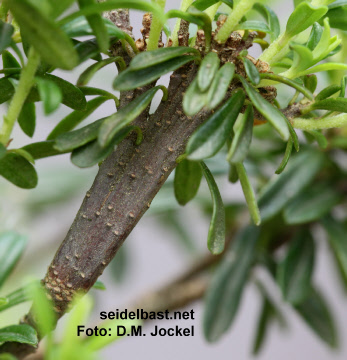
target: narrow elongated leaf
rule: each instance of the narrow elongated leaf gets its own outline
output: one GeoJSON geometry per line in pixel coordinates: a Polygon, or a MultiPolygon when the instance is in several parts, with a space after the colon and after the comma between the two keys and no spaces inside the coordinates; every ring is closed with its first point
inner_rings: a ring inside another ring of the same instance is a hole
{"type": "Polygon", "coordinates": [[[13,95],[15,90],[12,84],[7,77],[3,77],[5,78],[0,78],[0,104],[1,104],[9,100],[13,95]]]}
{"type": "Polygon", "coordinates": [[[98,71],[109,64],[118,62],[123,64],[123,67],[125,67],[125,63],[123,59],[124,58],[117,56],[119,57],[113,57],[104,59],[92,65],[85,70],[79,77],[77,81],[77,86],[83,86],[87,85],[87,84],[96,73],[98,71]]]}
{"type": "Polygon", "coordinates": [[[44,15],[34,6],[27,0],[6,0],[6,3],[9,7],[16,20],[20,26],[22,33],[25,33],[26,39],[35,49],[40,55],[44,61],[58,68],[69,70],[73,69],[78,63],[78,57],[71,41],[65,33],[50,19],[44,15]]]}
{"type": "Polygon", "coordinates": [[[188,158],[194,160],[201,160],[215,155],[222,147],[231,133],[234,124],[242,108],[245,98],[245,96],[242,90],[239,90],[230,98],[203,124],[197,129],[189,140],[186,149],[186,153],[188,154],[188,158]]]}
{"type": "Polygon", "coordinates": [[[329,243],[333,251],[335,257],[339,266],[339,269],[341,273],[342,278],[343,278],[346,286],[347,282],[347,251],[346,230],[346,226],[336,220],[330,216],[325,216],[321,221],[324,228],[328,235],[329,243]]]}
{"type": "Polygon", "coordinates": [[[43,158],[62,154],[69,151],[60,151],[54,148],[55,142],[52,140],[48,141],[44,141],[30,144],[23,147],[22,149],[28,152],[35,160],[43,158]]]}
{"type": "Polygon", "coordinates": [[[246,73],[249,79],[253,85],[258,85],[260,81],[260,77],[258,69],[256,67],[251,60],[247,58],[243,58],[243,61],[246,73]]]}
{"type": "Polygon", "coordinates": [[[314,103],[309,108],[313,110],[317,109],[328,110],[342,112],[346,113],[347,111],[347,98],[331,98],[329,99],[321,100],[314,103]]]}
{"type": "Polygon", "coordinates": [[[305,30],[315,22],[319,20],[328,10],[328,6],[316,6],[312,5],[305,1],[301,3],[296,7],[294,11],[290,16],[287,23],[286,30],[286,34],[291,37],[296,35],[305,30]]]}
{"type": "MultiPolygon", "coordinates": [[[[193,6],[197,8],[198,10],[203,11],[219,2],[219,0],[196,0],[195,2],[194,0],[193,6]]],[[[222,0],[222,2],[232,8],[233,8],[233,0],[222,0]]]]}
{"type": "Polygon", "coordinates": [[[307,46],[310,50],[314,50],[318,44],[322,36],[323,30],[323,29],[318,23],[314,23],[312,27],[312,29],[309,38],[307,42],[307,46]]]}
{"type": "Polygon", "coordinates": [[[9,51],[5,50],[2,54],[2,58],[4,71],[4,75],[7,76],[11,76],[11,75],[15,78],[19,79],[19,75],[15,74],[13,74],[13,71],[16,69],[21,69],[21,67],[17,60],[16,59],[9,51]],[[6,72],[6,69],[10,69],[8,70],[6,72]]]}
{"type": "Polygon", "coordinates": [[[286,167],[289,161],[290,157],[292,153],[293,147],[293,141],[291,137],[288,141],[285,152],[284,156],[279,166],[275,172],[278,175],[282,173],[286,167]]]}
{"type": "Polygon", "coordinates": [[[331,211],[334,206],[338,204],[340,196],[330,185],[325,183],[324,185],[311,187],[304,192],[299,194],[290,201],[287,204],[284,210],[284,218],[287,224],[301,224],[317,220],[331,211]]]}
{"type": "Polygon", "coordinates": [[[127,127],[123,128],[118,132],[107,146],[103,147],[100,146],[97,140],[95,140],[83,146],[72,151],[71,158],[72,163],[81,168],[91,167],[97,164],[106,158],[113,151],[115,146],[122,140],[134,129],[131,125],[127,127]]]}
{"type": "Polygon", "coordinates": [[[4,157],[7,151],[7,149],[1,142],[0,144],[0,159],[4,157]]]}
{"type": "Polygon", "coordinates": [[[132,60],[129,67],[133,70],[138,70],[147,68],[151,66],[157,65],[180,56],[189,54],[194,55],[200,56],[199,51],[193,48],[189,47],[163,47],[165,48],[160,48],[156,50],[143,52],[135,56],[132,60]]]}
{"type": "Polygon", "coordinates": [[[17,263],[25,248],[27,242],[27,238],[12,231],[8,231],[0,234],[0,288],[11,273],[17,263]]]}
{"type": "Polygon", "coordinates": [[[315,101],[318,101],[326,99],[338,92],[341,91],[341,86],[337,85],[330,85],[318,93],[319,94],[315,97],[315,101]]]}
{"type": "Polygon", "coordinates": [[[282,210],[285,205],[296,195],[311,182],[314,177],[322,167],[325,159],[324,155],[317,151],[313,150],[308,150],[302,151],[299,154],[292,158],[291,162],[283,172],[282,174],[277,176],[265,186],[259,198],[258,202],[262,219],[265,220],[269,219],[282,210]]]}
{"type": "Polygon", "coordinates": [[[200,89],[203,92],[207,91],[211,84],[213,79],[214,79],[215,75],[218,70],[220,65],[220,61],[218,56],[215,52],[211,52],[206,55],[201,64],[198,71],[197,77],[198,81],[197,82],[200,89]]]}
{"type": "Polygon", "coordinates": [[[270,33],[272,32],[270,28],[263,22],[262,21],[258,21],[250,20],[252,21],[247,21],[243,22],[237,26],[235,30],[246,30],[257,31],[266,33],[270,33]]]}
{"type": "MultiPolygon", "coordinates": [[[[95,14],[87,16],[86,17],[97,39],[98,44],[101,51],[106,53],[109,47],[109,40],[107,30],[102,18],[101,14],[95,14]]],[[[80,7],[81,8],[85,7],[89,5],[93,5],[96,4],[96,0],[78,0],[78,3],[80,7]]]]}
{"type": "Polygon", "coordinates": [[[40,78],[36,78],[37,86],[41,101],[43,102],[43,106],[45,114],[47,115],[51,113],[57,109],[61,103],[63,95],[59,87],[53,81],[40,78]]]}
{"type": "Polygon", "coordinates": [[[199,188],[202,176],[202,172],[201,167],[199,163],[187,160],[182,160],[178,165],[175,171],[174,186],[174,190],[176,199],[180,205],[186,205],[189,201],[193,199],[197,193],[199,188]]]}
{"type": "Polygon", "coordinates": [[[35,169],[29,161],[18,155],[14,153],[7,153],[4,157],[0,159],[0,175],[2,176],[15,185],[21,188],[27,189],[31,189],[36,187],[38,182],[38,178],[35,169]]]}
{"type": "Polygon", "coordinates": [[[236,169],[242,188],[252,219],[255,225],[260,225],[261,221],[261,219],[257,202],[255,194],[252,186],[250,182],[244,166],[242,163],[236,163],[235,165],[236,169]]]}
{"type": "Polygon", "coordinates": [[[19,289],[14,291],[7,295],[4,299],[6,299],[6,303],[0,305],[0,311],[3,311],[18,304],[28,301],[30,299],[27,292],[27,289],[31,284],[28,285],[20,288],[19,289]]]}
{"type": "Polygon", "coordinates": [[[109,144],[117,132],[137,118],[150,104],[154,96],[158,90],[162,90],[165,98],[166,90],[163,86],[156,86],[133,100],[133,101],[126,106],[122,108],[116,113],[106,118],[100,129],[98,138],[99,144],[103,147],[109,144]]]}
{"type": "Polygon", "coordinates": [[[99,130],[105,118],[96,121],[82,128],[62,134],[57,136],[54,147],[57,150],[61,152],[67,152],[82,146],[96,139],[98,135],[99,130]]]}
{"type": "Polygon", "coordinates": [[[101,61],[102,57],[100,53],[99,47],[95,38],[87,40],[81,42],[74,40],[75,45],[74,46],[79,58],[79,63],[83,63],[85,61],[89,59],[92,59],[96,61],[101,61]]]}
{"type": "Polygon", "coordinates": [[[304,78],[304,84],[307,89],[312,93],[316,90],[317,84],[318,84],[317,77],[315,74],[309,74],[311,75],[306,75],[304,78]]]}
{"type": "MultiPolygon", "coordinates": [[[[330,19],[329,20],[329,25],[333,28],[334,28],[346,31],[347,29],[347,7],[345,3],[344,6],[336,7],[331,9],[326,13],[325,17],[330,19]]],[[[338,3],[338,1],[335,2],[338,3]]]]}
{"type": "Polygon", "coordinates": [[[241,77],[239,77],[248,95],[254,106],[271,124],[278,132],[284,141],[287,141],[290,135],[289,129],[286,121],[283,114],[279,110],[273,106],[260,95],[246,80],[241,77]]]}
{"type": "Polygon", "coordinates": [[[21,111],[18,117],[18,122],[20,126],[24,133],[30,137],[32,137],[35,131],[36,123],[36,108],[34,103],[25,103],[23,106],[21,111]]]}
{"type": "Polygon", "coordinates": [[[261,3],[257,3],[254,5],[254,9],[258,11],[267,21],[269,25],[271,31],[270,36],[270,40],[273,41],[279,36],[280,32],[280,26],[278,18],[274,11],[268,6],[261,3]]]}
{"type": "Polygon", "coordinates": [[[246,110],[244,114],[236,123],[234,127],[234,134],[230,148],[227,156],[227,160],[232,163],[238,163],[243,161],[247,156],[252,139],[254,118],[254,114],[252,105],[248,105],[246,110]]]}
{"type": "MultiPolygon", "coordinates": [[[[87,103],[84,95],[81,90],[69,82],[63,79],[53,75],[49,74],[44,75],[39,77],[45,80],[49,80],[59,87],[62,93],[62,103],[67,106],[75,110],[82,110],[82,111],[86,109],[87,103]]],[[[39,94],[37,87],[33,87],[31,91],[28,96],[27,100],[28,102],[39,101],[41,100],[39,94]]]]}
{"type": "Polygon", "coordinates": [[[6,342],[15,342],[29,344],[33,346],[36,346],[38,342],[37,334],[34,328],[26,324],[22,324],[18,325],[13,325],[5,327],[0,329],[0,345],[6,342]]]}
{"type": "Polygon", "coordinates": [[[0,54],[11,44],[12,40],[12,36],[14,32],[14,27],[10,24],[6,23],[1,20],[0,21],[0,54]]]}
{"type": "Polygon", "coordinates": [[[227,92],[235,71],[235,65],[232,63],[226,63],[218,70],[214,78],[207,95],[206,101],[206,105],[209,109],[213,109],[217,107],[223,100],[227,92]]]}
{"type": "Polygon", "coordinates": [[[85,111],[76,110],[71,113],[59,122],[49,135],[48,134],[47,140],[53,140],[58,136],[64,133],[72,130],[91,114],[101,105],[106,101],[109,100],[107,97],[101,96],[93,99],[88,102],[85,111]]]}
{"type": "Polygon", "coordinates": [[[300,304],[296,308],[297,311],[305,321],[310,328],[324,341],[333,348],[337,347],[338,340],[337,339],[337,332],[335,322],[333,318],[329,308],[321,294],[315,289],[311,289],[309,296],[300,304]]]}
{"type": "Polygon", "coordinates": [[[328,145],[328,141],[327,139],[320,131],[316,130],[308,130],[303,134],[305,134],[307,138],[307,135],[312,138],[312,141],[316,140],[318,144],[322,149],[326,149],[328,145]]]}
{"type": "Polygon", "coordinates": [[[52,10],[52,16],[57,17],[60,15],[72,5],[75,1],[76,0],[62,0],[58,1],[50,2],[50,3],[52,10]]]}
{"type": "Polygon", "coordinates": [[[198,85],[198,81],[196,76],[192,82],[185,93],[183,100],[183,109],[186,115],[188,116],[192,116],[196,114],[206,105],[207,101],[207,93],[201,91],[198,85]]]}
{"type": "Polygon", "coordinates": [[[121,91],[125,91],[129,90],[149,84],[168,72],[176,70],[187,63],[197,59],[197,56],[187,55],[182,55],[159,64],[148,67],[138,70],[133,70],[130,68],[120,73],[116,78],[112,86],[117,90],[121,91]]]}
{"type": "Polygon", "coordinates": [[[115,104],[118,108],[119,104],[119,99],[113,94],[105,90],[97,88],[85,86],[81,86],[83,87],[79,87],[79,88],[85,96],[87,96],[91,95],[91,96],[95,95],[99,95],[115,101],[115,104]]]}
{"type": "Polygon", "coordinates": [[[225,230],[226,226],[225,219],[225,211],[223,202],[217,185],[210,171],[205,164],[201,161],[201,168],[210,189],[213,206],[212,216],[210,225],[208,235],[207,245],[210,252],[215,255],[220,254],[224,250],[225,242],[225,230]]]}
{"type": "Polygon", "coordinates": [[[289,248],[285,257],[279,265],[277,275],[277,281],[281,289],[284,299],[292,304],[296,305],[302,303],[309,294],[311,286],[311,280],[314,264],[314,252],[315,252],[313,239],[309,231],[301,231],[296,235],[294,240],[290,244],[289,248]]]}
{"type": "Polygon", "coordinates": [[[244,288],[246,284],[256,251],[256,245],[259,235],[259,230],[253,226],[248,226],[238,233],[222,262],[218,267],[212,279],[212,281],[207,291],[204,316],[203,321],[203,328],[206,339],[211,342],[218,340],[231,326],[237,312],[244,288]]]}

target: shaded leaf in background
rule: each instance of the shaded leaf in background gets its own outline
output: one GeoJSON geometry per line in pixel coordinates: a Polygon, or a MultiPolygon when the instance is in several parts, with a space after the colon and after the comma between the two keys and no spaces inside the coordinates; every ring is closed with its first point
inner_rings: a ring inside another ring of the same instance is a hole
{"type": "Polygon", "coordinates": [[[15,90],[12,84],[7,77],[2,77],[4,78],[0,78],[0,104],[1,104],[9,100],[13,95],[15,90]]]}
{"type": "Polygon", "coordinates": [[[0,54],[11,44],[12,40],[12,36],[14,32],[14,27],[10,24],[6,23],[1,20],[0,21],[0,54]]]}
{"type": "Polygon", "coordinates": [[[279,264],[277,272],[277,281],[282,292],[283,299],[294,305],[302,303],[309,294],[311,286],[311,281],[314,265],[314,257],[315,250],[314,241],[309,231],[304,229],[303,231],[299,231],[291,242],[288,249],[285,257],[279,264]]]}
{"type": "Polygon", "coordinates": [[[220,253],[224,250],[225,242],[225,214],[224,205],[217,185],[212,174],[205,164],[201,162],[201,167],[206,180],[210,189],[213,206],[213,209],[211,221],[208,234],[208,239],[207,244],[209,249],[211,253],[215,255],[220,253]]]}
{"type": "Polygon", "coordinates": [[[43,102],[44,113],[47,115],[51,113],[57,109],[60,105],[63,97],[62,93],[59,87],[53,82],[47,79],[37,78],[36,80],[37,86],[41,101],[43,102]]]}
{"type": "Polygon", "coordinates": [[[7,148],[1,143],[0,144],[0,159],[5,156],[6,152],[7,152],[7,148]]]}
{"type": "Polygon", "coordinates": [[[270,40],[273,41],[279,36],[280,32],[280,26],[278,18],[274,11],[268,6],[261,3],[257,3],[254,5],[254,9],[258,11],[267,21],[270,29],[273,33],[270,33],[270,40]]]}
{"type": "Polygon", "coordinates": [[[256,245],[259,235],[259,229],[253,226],[248,226],[239,232],[213,275],[212,281],[207,291],[205,302],[205,309],[203,321],[203,328],[206,339],[211,342],[217,341],[229,328],[232,324],[238,309],[244,288],[247,283],[248,278],[256,253],[256,245]]]}
{"type": "Polygon", "coordinates": [[[333,348],[337,347],[338,342],[336,326],[330,310],[324,299],[320,293],[316,289],[311,289],[309,295],[303,302],[296,306],[297,311],[305,321],[310,328],[324,341],[333,348]]]}
{"type": "Polygon", "coordinates": [[[0,175],[17,186],[24,189],[31,189],[37,187],[38,179],[36,171],[32,164],[27,160],[21,156],[14,153],[8,153],[0,159],[0,175]]]}
{"type": "Polygon", "coordinates": [[[202,172],[200,164],[197,162],[186,160],[182,160],[175,169],[174,188],[175,195],[177,202],[181,205],[185,205],[194,198],[198,191],[202,177],[202,172]]]}
{"type": "Polygon", "coordinates": [[[261,215],[263,221],[269,219],[282,210],[287,203],[304,188],[309,184],[324,164],[325,158],[323,154],[314,150],[302,150],[299,154],[292,158],[291,162],[283,172],[283,173],[275,177],[266,185],[262,191],[258,201],[261,215]]]}
{"type": "Polygon", "coordinates": [[[317,220],[331,211],[333,207],[339,203],[341,196],[329,183],[322,183],[321,184],[312,186],[297,195],[288,202],[283,212],[284,219],[287,224],[302,224],[317,220]]]}
{"type": "Polygon", "coordinates": [[[18,261],[24,250],[27,242],[27,238],[12,231],[8,231],[0,234],[0,289],[3,284],[12,271],[18,261]]]}
{"type": "Polygon", "coordinates": [[[126,246],[122,245],[122,247],[118,250],[116,255],[113,259],[108,266],[108,269],[112,279],[119,283],[123,280],[126,275],[126,271],[128,268],[129,264],[129,255],[126,246]]]}

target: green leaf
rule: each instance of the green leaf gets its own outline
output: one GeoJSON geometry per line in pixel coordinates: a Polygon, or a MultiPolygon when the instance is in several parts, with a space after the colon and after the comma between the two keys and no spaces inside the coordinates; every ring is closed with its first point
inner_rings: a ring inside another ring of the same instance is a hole
{"type": "Polygon", "coordinates": [[[189,140],[186,148],[186,152],[190,160],[201,160],[215,155],[222,147],[231,133],[234,124],[244,104],[245,96],[242,90],[238,90],[235,94],[224,103],[215,113],[211,115],[209,119],[198,128],[193,134],[189,140]]]}
{"type": "MultiPolygon", "coordinates": [[[[197,8],[198,10],[203,11],[219,2],[219,0],[196,0],[195,2],[194,0],[193,6],[197,8]]],[[[222,0],[222,2],[232,8],[233,8],[233,0],[222,0]]]]}
{"type": "Polygon", "coordinates": [[[311,75],[306,75],[304,78],[304,84],[307,89],[312,93],[315,91],[318,83],[317,78],[317,76],[313,74],[309,74],[311,75]]]}
{"type": "Polygon", "coordinates": [[[40,98],[43,103],[44,113],[47,115],[55,111],[59,106],[61,104],[63,95],[59,87],[53,81],[45,79],[40,78],[36,78],[37,86],[40,98]]]}
{"type": "Polygon", "coordinates": [[[75,45],[74,46],[79,58],[79,63],[83,63],[85,61],[89,59],[93,59],[97,61],[101,61],[102,59],[98,45],[95,38],[81,42],[74,40],[75,45]]]}
{"type": "Polygon", "coordinates": [[[0,306],[0,311],[3,311],[9,308],[19,304],[30,300],[27,290],[31,284],[28,285],[20,288],[7,295],[4,299],[6,299],[6,303],[1,305],[0,306]]]}
{"type": "Polygon", "coordinates": [[[307,29],[310,26],[320,19],[321,17],[325,15],[328,10],[328,6],[315,6],[305,1],[301,3],[296,7],[294,11],[290,16],[287,23],[286,30],[286,34],[288,37],[292,37],[307,29]]]}
{"type": "Polygon", "coordinates": [[[78,87],[85,96],[90,96],[99,95],[115,101],[115,104],[118,108],[119,104],[119,100],[116,96],[109,92],[102,89],[94,88],[95,87],[81,86],[83,87],[78,87]]]}
{"type": "MultiPolygon", "coordinates": [[[[347,7],[345,3],[344,6],[334,7],[336,8],[330,8],[324,17],[329,18],[330,27],[346,31],[347,29],[347,7]]],[[[335,2],[338,3],[338,1],[335,2]]]]}
{"type": "Polygon", "coordinates": [[[186,115],[189,116],[193,116],[199,112],[206,105],[207,101],[207,96],[208,96],[206,92],[201,92],[201,91],[198,86],[198,81],[196,76],[190,85],[187,89],[184,95],[183,102],[183,109],[186,115]]]}
{"type": "Polygon", "coordinates": [[[261,32],[270,33],[272,32],[270,28],[263,22],[261,21],[256,21],[252,20],[250,21],[246,21],[239,24],[235,29],[236,30],[244,30],[257,31],[261,32]]]}
{"type": "Polygon", "coordinates": [[[314,50],[318,44],[321,39],[323,32],[323,28],[316,22],[315,22],[312,27],[312,29],[308,40],[306,45],[310,50],[314,50]]]}
{"type": "Polygon", "coordinates": [[[310,109],[313,110],[319,109],[324,110],[329,110],[347,113],[347,98],[331,98],[323,100],[317,101],[310,106],[310,109]]]}
{"type": "Polygon", "coordinates": [[[164,95],[163,99],[167,99],[166,98],[167,91],[165,87],[161,86],[156,86],[143,94],[136,98],[126,106],[122,108],[116,113],[106,118],[100,129],[98,138],[99,144],[103,147],[109,144],[117,132],[137,118],[150,104],[154,96],[158,90],[162,90],[164,95]]]}
{"type": "Polygon", "coordinates": [[[12,84],[7,77],[2,77],[4,78],[0,78],[0,104],[1,104],[9,100],[13,95],[15,91],[15,90],[12,84]]]}
{"type": "Polygon", "coordinates": [[[59,1],[49,2],[51,6],[52,10],[52,11],[51,15],[56,18],[57,17],[63,13],[69,8],[71,7],[71,5],[76,1],[74,0],[61,0],[59,1]]]}
{"type": "Polygon", "coordinates": [[[226,63],[218,70],[214,78],[209,90],[207,94],[206,102],[206,106],[211,110],[217,107],[223,100],[228,90],[230,83],[233,78],[235,70],[235,65],[232,63],[226,63]]]}
{"type": "Polygon", "coordinates": [[[253,106],[249,104],[243,116],[239,118],[234,127],[234,134],[230,148],[227,156],[227,160],[232,163],[238,163],[243,161],[247,156],[252,139],[254,118],[253,106]]]}
{"type": "Polygon", "coordinates": [[[255,194],[251,184],[244,166],[243,163],[236,163],[235,165],[236,169],[242,188],[248,207],[250,213],[253,221],[255,225],[259,226],[261,222],[261,218],[255,194]]]}
{"type": "MultiPolygon", "coordinates": [[[[109,48],[109,40],[107,30],[102,18],[101,14],[95,14],[87,16],[86,17],[88,22],[93,31],[93,32],[96,37],[99,47],[102,52],[107,52],[109,48]]],[[[79,7],[82,8],[86,7],[89,5],[93,5],[97,4],[95,0],[78,0],[79,7]]]]}
{"type": "Polygon", "coordinates": [[[25,248],[27,242],[27,238],[12,231],[8,231],[0,234],[0,289],[5,281],[11,273],[17,263],[25,248]]]}
{"type": "MultiPolygon", "coordinates": [[[[64,32],[70,37],[74,38],[75,37],[94,35],[93,31],[88,22],[84,16],[81,16],[76,18],[70,22],[66,23],[61,27],[64,32]]],[[[125,37],[124,32],[114,25],[109,19],[103,18],[103,21],[106,27],[109,36],[115,37],[118,39],[124,39],[125,37]]]]}
{"type": "Polygon", "coordinates": [[[175,70],[189,62],[196,60],[199,57],[190,55],[182,55],[184,56],[179,56],[165,62],[138,70],[132,70],[131,67],[124,71],[119,74],[114,81],[113,86],[116,90],[123,91],[131,90],[151,83],[167,73],[175,70]]]}
{"type": "Polygon", "coordinates": [[[330,212],[333,207],[339,203],[340,196],[329,184],[326,183],[309,187],[305,192],[299,194],[287,203],[283,213],[286,224],[300,224],[318,220],[323,216],[330,212]]]}
{"type": "Polygon", "coordinates": [[[55,142],[54,148],[61,152],[68,152],[80,147],[96,139],[100,128],[105,119],[106,118],[102,118],[82,128],[72,131],[61,134],[56,137],[55,142]]]}
{"type": "Polygon", "coordinates": [[[323,154],[315,150],[306,150],[293,157],[291,162],[283,172],[282,174],[277,176],[264,187],[258,201],[261,215],[263,221],[271,218],[276,214],[283,209],[286,204],[304,188],[309,185],[315,176],[322,167],[324,163],[325,158],[323,154]]]}
{"type": "Polygon", "coordinates": [[[27,0],[6,0],[6,2],[19,25],[27,40],[35,49],[40,55],[44,61],[55,67],[70,70],[77,66],[78,62],[78,57],[71,41],[65,33],[50,19],[44,15],[34,6],[27,0]]]}
{"type": "Polygon", "coordinates": [[[1,142],[0,144],[0,159],[4,157],[7,151],[7,149],[1,142]]]}
{"type": "Polygon", "coordinates": [[[301,71],[299,76],[302,76],[318,72],[322,72],[334,70],[347,70],[347,65],[342,63],[336,63],[331,62],[327,63],[323,63],[312,67],[306,70],[301,71]]]}
{"type": "Polygon", "coordinates": [[[109,64],[118,62],[122,64],[125,69],[125,63],[122,57],[118,56],[116,57],[112,57],[104,59],[94,64],[89,67],[81,74],[76,82],[77,86],[83,86],[87,85],[87,84],[96,73],[98,71],[102,68],[109,64]]]}
{"type": "Polygon", "coordinates": [[[104,147],[100,146],[97,140],[88,143],[83,146],[76,149],[72,151],[71,158],[71,162],[75,165],[81,168],[91,167],[97,164],[106,158],[113,151],[115,146],[129,134],[135,127],[129,126],[124,128],[123,128],[112,138],[111,142],[104,147]]]}
{"type": "Polygon", "coordinates": [[[16,69],[21,70],[21,66],[20,65],[16,59],[9,51],[5,50],[2,54],[2,58],[4,71],[4,75],[7,76],[11,76],[11,74],[13,78],[19,79],[19,74],[14,73],[14,72],[16,69]]]}
{"type": "Polygon", "coordinates": [[[316,140],[318,144],[322,149],[326,149],[328,145],[328,141],[327,139],[320,131],[316,130],[307,130],[304,134],[309,136],[314,140],[316,140]]]}
{"type": "Polygon", "coordinates": [[[30,163],[35,164],[35,160],[32,156],[31,154],[24,150],[25,149],[19,148],[21,149],[12,149],[7,151],[10,153],[15,153],[21,156],[30,162],[30,163]]]}
{"type": "Polygon", "coordinates": [[[293,141],[291,137],[288,141],[285,152],[284,157],[282,161],[279,166],[275,172],[275,173],[279,175],[280,174],[283,172],[287,165],[289,160],[292,153],[293,145],[293,141]]]}
{"type": "Polygon", "coordinates": [[[243,62],[245,69],[245,71],[249,79],[254,86],[258,85],[260,81],[260,76],[258,70],[251,60],[247,58],[243,58],[243,62]]]}
{"type": "Polygon", "coordinates": [[[270,29],[272,33],[270,33],[270,40],[273,41],[277,39],[277,38],[280,34],[280,26],[278,18],[274,11],[268,6],[261,3],[256,3],[253,8],[259,12],[267,21],[269,25],[270,29]]]}
{"type": "Polygon", "coordinates": [[[109,98],[102,96],[93,99],[87,102],[87,106],[84,111],[76,110],[71,113],[61,120],[55,127],[48,136],[46,140],[53,140],[58,136],[64,133],[72,130],[97,109],[101,105],[106,101],[110,99],[109,98]]]}
{"type": "Polygon", "coordinates": [[[343,279],[347,282],[347,252],[346,231],[346,227],[343,223],[339,222],[330,216],[326,216],[326,217],[320,220],[324,228],[328,235],[328,240],[338,264],[343,279]]]}
{"type": "Polygon", "coordinates": [[[311,292],[307,298],[300,304],[296,308],[297,311],[305,321],[310,328],[324,341],[333,348],[337,347],[337,332],[335,323],[329,308],[321,294],[315,289],[311,289],[311,292]]]}
{"type": "Polygon", "coordinates": [[[12,40],[12,36],[14,32],[14,27],[10,24],[6,23],[1,20],[0,21],[0,54],[11,44],[12,40]]]}
{"type": "Polygon", "coordinates": [[[297,305],[303,302],[309,294],[311,286],[311,281],[314,265],[314,258],[315,248],[313,238],[308,230],[303,230],[296,234],[295,238],[291,242],[285,257],[279,264],[277,272],[277,281],[282,292],[284,299],[288,302],[294,305],[297,305]]]}
{"type": "MultiPolygon", "coordinates": [[[[304,85],[306,86],[306,88],[302,86],[298,83],[297,82],[287,78],[280,75],[269,73],[261,73],[260,76],[261,79],[266,79],[273,80],[277,82],[283,83],[294,88],[300,92],[307,98],[311,100],[315,99],[314,98],[312,92],[309,87],[313,88],[313,84],[308,84],[308,86],[304,85]]],[[[316,89],[314,88],[313,92],[316,89]]],[[[314,77],[313,80],[314,82],[314,77]]]]}
{"type": "Polygon", "coordinates": [[[0,355],[0,360],[17,360],[17,358],[11,354],[9,353],[3,353],[1,354],[0,355]]]}
{"type": "Polygon", "coordinates": [[[94,289],[101,290],[106,290],[106,287],[104,283],[99,280],[98,280],[94,283],[93,287],[94,289]]]}
{"type": "Polygon", "coordinates": [[[33,103],[25,103],[23,106],[21,111],[18,117],[18,122],[20,126],[24,133],[30,137],[34,135],[36,124],[36,111],[35,104],[33,103]]]}
{"type": "Polygon", "coordinates": [[[187,160],[182,160],[178,165],[175,171],[174,186],[174,191],[177,202],[182,206],[186,205],[189,201],[193,199],[197,193],[199,188],[202,176],[202,172],[201,167],[199,163],[187,160]]]}
{"type": "Polygon", "coordinates": [[[207,243],[209,251],[214,255],[220,254],[224,250],[225,242],[225,230],[226,226],[225,221],[225,211],[223,202],[217,185],[212,174],[205,164],[206,163],[200,162],[203,173],[210,189],[213,206],[213,209],[211,221],[208,234],[208,239],[207,243]]]}
{"type": "Polygon", "coordinates": [[[339,85],[331,85],[325,88],[321,91],[318,94],[315,98],[315,101],[325,100],[326,99],[338,92],[341,91],[341,86],[339,85]]]}
{"type": "Polygon", "coordinates": [[[0,329],[0,345],[6,342],[15,342],[27,344],[34,346],[38,345],[38,339],[37,334],[34,328],[26,324],[19,325],[13,325],[5,327],[0,329]]]}
{"type": "MultiPolygon", "coordinates": [[[[69,82],[63,79],[53,75],[49,74],[44,74],[46,75],[40,76],[40,79],[48,80],[52,82],[59,87],[62,93],[62,103],[67,106],[75,110],[82,110],[82,111],[86,109],[87,103],[84,95],[81,90],[69,82]]],[[[37,87],[33,87],[27,99],[28,102],[39,101],[40,99],[39,93],[37,87]]]]}
{"type": "Polygon", "coordinates": [[[214,274],[206,295],[205,309],[203,321],[203,328],[206,339],[211,342],[217,341],[229,328],[233,322],[238,309],[244,288],[247,283],[248,278],[256,253],[256,245],[259,235],[259,229],[253,226],[248,226],[238,233],[220,264],[214,274]]]}
{"type": "Polygon", "coordinates": [[[59,151],[54,148],[55,142],[53,141],[43,141],[41,142],[34,143],[24,146],[22,149],[26,151],[35,159],[39,159],[52,156],[59,155],[65,153],[64,151],[59,151]]]}
{"type": "Polygon", "coordinates": [[[36,187],[38,182],[38,178],[35,169],[32,164],[21,156],[14,153],[7,153],[4,157],[0,159],[0,175],[2,176],[15,185],[21,188],[27,189],[31,189],[36,187]]]}
{"type": "Polygon", "coordinates": [[[203,92],[207,91],[211,84],[218,70],[220,65],[220,61],[218,55],[213,52],[209,52],[204,58],[199,68],[197,76],[197,82],[199,89],[203,92]]]}
{"type": "Polygon", "coordinates": [[[286,120],[284,116],[278,109],[273,106],[260,95],[245,79],[239,76],[240,81],[241,81],[248,95],[254,106],[271,124],[278,132],[284,141],[287,141],[290,135],[289,129],[286,120]]]}
{"type": "Polygon", "coordinates": [[[180,56],[189,54],[192,55],[196,55],[200,58],[200,52],[194,48],[188,47],[163,47],[165,48],[160,48],[156,50],[148,51],[137,54],[131,61],[129,66],[131,70],[136,70],[145,69],[151,66],[157,65],[173,59],[180,56]]]}

